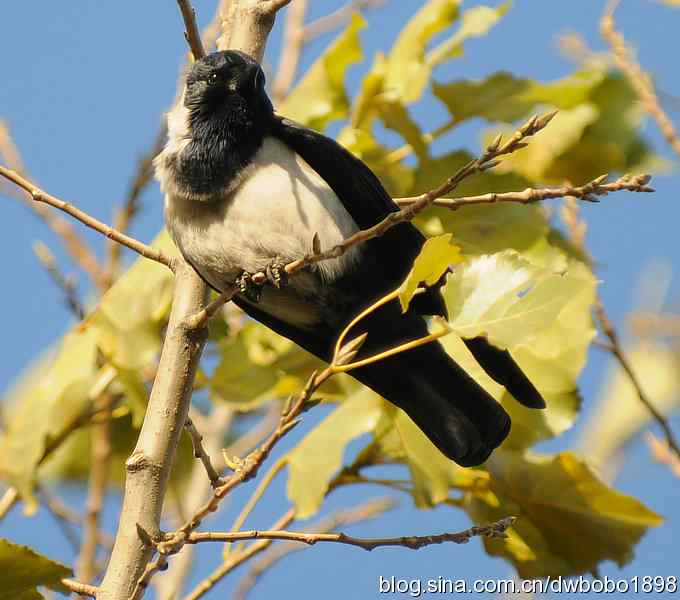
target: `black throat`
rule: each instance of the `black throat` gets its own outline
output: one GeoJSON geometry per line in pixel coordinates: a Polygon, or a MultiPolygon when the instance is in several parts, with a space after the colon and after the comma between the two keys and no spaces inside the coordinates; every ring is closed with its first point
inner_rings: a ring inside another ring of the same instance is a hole
{"type": "Polygon", "coordinates": [[[272,117],[268,107],[246,103],[242,97],[233,97],[219,106],[200,105],[194,106],[189,105],[189,131],[190,141],[180,153],[170,159],[170,166],[174,172],[178,187],[193,195],[209,196],[218,194],[228,188],[232,182],[250,162],[270,130],[272,117]]]}

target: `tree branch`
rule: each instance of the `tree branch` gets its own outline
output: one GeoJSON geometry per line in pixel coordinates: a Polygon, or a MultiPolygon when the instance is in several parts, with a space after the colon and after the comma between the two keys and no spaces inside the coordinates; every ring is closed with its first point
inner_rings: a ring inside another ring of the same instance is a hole
{"type": "Polygon", "coordinates": [[[185,26],[185,38],[196,61],[206,56],[196,19],[196,14],[191,4],[190,0],[177,0],[185,26]]]}
{"type": "Polygon", "coordinates": [[[72,278],[64,275],[58,267],[55,257],[44,243],[38,241],[33,244],[33,250],[39,261],[46,271],[52,280],[65,296],[68,307],[76,318],[80,321],[85,317],[85,309],[77,293],[75,284],[72,278]]]}
{"type": "Polygon", "coordinates": [[[83,538],[77,561],[79,579],[86,583],[93,582],[97,574],[96,556],[100,541],[100,518],[109,478],[109,469],[112,451],[111,442],[111,413],[115,400],[110,393],[104,392],[101,397],[103,408],[103,420],[93,425],[91,432],[90,467],[85,517],[83,525],[83,538]]]}
{"type": "MultiPolygon", "coordinates": [[[[572,197],[589,202],[599,202],[598,197],[607,195],[612,192],[622,191],[641,192],[649,193],[656,191],[647,185],[651,179],[650,174],[632,176],[626,175],[610,183],[606,183],[607,175],[603,175],[582,186],[575,187],[567,185],[559,188],[546,188],[542,189],[528,188],[522,191],[499,193],[494,193],[449,199],[441,198],[434,201],[433,205],[455,210],[468,205],[503,203],[516,203],[529,204],[557,198],[572,197]]],[[[409,206],[417,202],[419,197],[395,199],[399,206],[409,206]]]]}
{"type": "MultiPolygon", "coordinates": [[[[640,402],[658,424],[664,433],[667,445],[677,458],[680,458],[680,448],[668,421],[666,417],[658,411],[654,404],[647,395],[640,381],[634,371],[624,351],[617,332],[607,314],[601,298],[598,294],[593,309],[594,316],[599,325],[601,331],[609,343],[605,348],[618,362],[633,386],[640,402]]],[[[572,241],[576,244],[585,252],[584,240],[586,228],[585,223],[579,219],[579,207],[575,202],[565,205],[562,215],[566,225],[570,232],[572,241]]]]}
{"type": "Polygon", "coordinates": [[[67,578],[64,578],[59,582],[65,587],[75,594],[82,596],[95,598],[99,598],[99,588],[67,578]]]}
{"type": "Polygon", "coordinates": [[[276,76],[272,86],[272,98],[275,105],[280,103],[287,95],[294,81],[298,68],[304,42],[304,27],[308,3],[308,0],[295,0],[288,9],[284,29],[283,48],[279,62],[276,76]]]}
{"type": "Polygon", "coordinates": [[[87,226],[97,231],[103,235],[133,250],[144,257],[164,265],[172,269],[173,265],[172,259],[161,252],[145,244],[118,231],[70,204],[45,192],[36,186],[30,181],[15,171],[0,166],[0,175],[10,181],[30,194],[34,201],[46,204],[65,212],[87,226]]]}
{"type": "Polygon", "coordinates": [[[656,121],[663,136],[676,154],[680,157],[680,137],[668,116],[661,106],[654,89],[654,85],[639,63],[633,56],[622,33],[616,30],[613,16],[620,0],[610,0],[600,22],[600,32],[605,41],[610,45],[615,62],[624,74],[643,105],[647,113],[656,121]]]}
{"type": "Polygon", "coordinates": [[[194,457],[200,460],[213,488],[217,488],[224,484],[224,482],[213,465],[210,457],[203,445],[203,437],[198,431],[192,419],[188,417],[185,424],[185,428],[191,439],[193,449],[194,457]]]}
{"type": "Polygon", "coordinates": [[[446,543],[466,544],[472,537],[478,536],[496,538],[505,537],[505,531],[515,522],[515,517],[506,517],[492,524],[480,527],[473,527],[457,533],[449,533],[421,536],[403,536],[391,538],[357,538],[341,533],[311,533],[281,530],[221,532],[190,533],[186,542],[192,544],[204,542],[232,542],[242,540],[258,539],[287,540],[312,545],[321,542],[332,542],[355,546],[370,551],[380,547],[399,546],[414,550],[431,545],[446,543]]]}
{"type": "Polygon", "coordinates": [[[185,317],[202,309],[206,294],[206,286],[192,268],[183,261],[177,261],[175,273],[175,287],[171,314],[156,376],[151,393],[145,417],[135,449],[126,462],[126,478],[123,505],[114,547],[98,598],[105,600],[128,600],[152,553],[152,549],[139,536],[139,527],[156,538],[160,535],[159,524],[166,489],[182,427],[187,418],[194,378],[201,352],[208,332],[187,330],[183,325],[185,317]]]}
{"type": "Polygon", "coordinates": [[[215,489],[211,498],[202,506],[177,530],[166,535],[162,541],[155,541],[153,533],[147,531],[145,535],[154,548],[159,551],[158,560],[148,564],[140,578],[129,600],[137,600],[141,596],[155,574],[165,568],[169,557],[181,551],[192,532],[196,530],[208,515],[216,511],[220,503],[233,489],[256,476],[260,468],[278,442],[299,423],[298,417],[311,406],[310,400],[314,392],[334,374],[330,367],[318,374],[313,374],[293,404],[284,408],[276,428],[262,445],[244,459],[236,457],[228,460],[227,464],[235,473],[223,484],[215,489]]]}
{"type": "MultiPolygon", "coordinates": [[[[391,498],[369,501],[354,508],[338,511],[320,520],[302,531],[309,533],[318,532],[327,533],[333,531],[340,527],[366,521],[381,515],[394,507],[395,503],[391,498]]],[[[258,579],[265,571],[290,554],[305,549],[300,544],[293,542],[278,545],[268,549],[258,561],[254,563],[238,585],[231,600],[244,600],[250,591],[256,584],[258,579]]]]}
{"type": "MultiPolygon", "coordinates": [[[[410,203],[402,209],[390,214],[374,226],[360,231],[326,251],[314,253],[286,265],[285,270],[290,275],[318,262],[339,257],[354,246],[381,235],[397,224],[409,221],[436,201],[454,190],[463,180],[476,173],[485,171],[498,165],[498,158],[524,148],[526,144],[524,140],[534,135],[547,126],[557,112],[551,112],[540,117],[534,116],[518,130],[504,143],[500,135],[488,146],[480,157],[469,162],[440,186],[419,196],[409,199],[410,203]]],[[[252,278],[256,283],[266,281],[266,276],[261,273],[252,278]]]]}
{"type": "Polygon", "coordinates": [[[308,43],[327,33],[336,30],[349,22],[354,12],[366,9],[378,8],[387,4],[390,0],[352,0],[340,8],[333,12],[310,23],[304,27],[303,33],[304,43],[308,43]]]}
{"type": "MultiPolygon", "coordinates": [[[[237,567],[256,555],[264,551],[271,546],[273,540],[263,539],[252,544],[238,552],[234,552],[205,579],[200,583],[186,596],[184,600],[197,600],[209,591],[228,574],[237,567]]],[[[273,525],[273,529],[277,530],[288,526],[294,520],[295,510],[291,508],[273,525]]]]}
{"type": "MultiPolygon", "coordinates": [[[[78,234],[69,222],[44,205],[33,202],[22,193],[17,191],[13,196],[32,211],[37,216],[53,231],[61,242],[72,259],[90,278],[101,290],[107,286],[105,274],[96,256],[84,240],[78,234]]],[[[4,121],[0,120],[0,154],[4,159],[8,167],[21,175],[26,174],[18,151],[12,140],[9,129],[4,121]]],[[[14,190],[7,188],[9,193],[14,190]]]]}

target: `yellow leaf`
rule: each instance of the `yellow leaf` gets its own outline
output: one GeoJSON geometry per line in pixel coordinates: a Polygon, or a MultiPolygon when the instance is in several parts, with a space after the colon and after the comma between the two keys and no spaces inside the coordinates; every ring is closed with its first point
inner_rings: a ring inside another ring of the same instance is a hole
{"type": "Polygon", "coordinates": [[[431,286],[435,284],[449,267],[460,262],[462,258],[459,247],[452,243],[452,233],[427,239],[416,259],[409,274],[400,288],[399,297],[403,313],[407,310],[413,296],[420,285],[431,286]]]}
{"type": "Polygon", "coordinates": [[[573,575],[593,571],[605,560],[612,560],[621,566],[630,561],[634,547],[648,529],[659,525],[663,519],[637,500],[613,489],[598,480],[586,464],[572,453],[567,452],[552,456],[523,455],[517,452],[496,451],[486,464],[492,479],[490,492],[467,494],[466,509],[478,524],[513,515],[519,518],[509,531],[507,539],[483,539],[488,554],[502,557],[514,564],[521,578],[573,575]]]}
{"type": "Polygon", "coordinates": [[[349,103],[344,86],[345,75],[348,67],[362,60],[362,52],[359,31],[365,27],[365,21],[359,14],[355,14],[349,26],[327,49],[312,66],[278,109],[280,113],[312,128],[322,131],[330,121],[346,117],[349,112],[349,103]]]}
{"type": "Polygon", "coordinates": [[[340,405],[308,434],[286,457],[289,473],[287,488],[287,496],[295,506],[297,518],[307,518],[317,512],[322,503],[332,477],[341,466],[344,450],[348,443],[359,436],[374,429],[382,412],[382,401],[378,396],[367,390],[362,390],[340,405]]]}
{"type": "Polygon", "coordinates": [[[39,586],[45,586],[64,593],[68,590],[60,583],[61,579],[72,575],[71,569],[40,554],[28,547],[15,544],[6,539],[0,538],[0,600],[32,600],[44,598],[36,589],[39,586]]]}

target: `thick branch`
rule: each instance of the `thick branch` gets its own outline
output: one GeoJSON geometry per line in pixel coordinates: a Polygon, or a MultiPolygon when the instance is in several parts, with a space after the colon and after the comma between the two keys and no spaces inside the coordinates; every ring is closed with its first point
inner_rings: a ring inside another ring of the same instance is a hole
{"type": "Polygon", "coordinates": [[[105,236],[133,250],[144,257],[172,268],[172,260],[161,252],[145,244],[118,231],[70,204],[43,191],[18,173],[10,169],[0,166],[0,175],[12,182],[30,194],[34,201],[49,205],[66,213],[105,236]]]}
{"type": "MultiPolygon", "coordinates": [[[[216,511],[221,501],[235,488],[256,476],[260,468],[280,440],[298,424],[298,416],[311,406],[309,402],[313,394],[333,373],[330,367],[319,374],[312,375],[303,391],[291,406],[284,408],[277,427],[262,445],[244,459],[233,458],[228,466],[234,470],[233,475],[222,485],[215,489],[211,498],[203,505],[176,531],[166,535],[164,541],[153,543],[160,555],[157,560],[149,564],[139,579],[130,600],[139,599],[155,574],[165,568],[168,561],[168,557],[181,551],[190,536],[208,515],[216,511]]],[[[146,531],[150,542],[155,542],[152,532],[146,531]]]]}
{"type": "Polygon", "coordinates": [[[144,421],[135,449],[126,463],[126,483],[119,527],[109,565],[98,598],[106,600],[128,600],[152,553],[152,549],[139,536],[138,527],[156,539],[160,535],[159,523],[168,480],[182,427],[187,418],[195,372],[206,337],[206,330],[192,331],[184,328],[184,319],[189,315],[201,310],[205,302],[206,286],[188,264],[180,260],[177,264],[172,310],[156,376],[151,393],[144,421]]]}
{"type": "Polygon", "coordinates": [[[600,30],[603,38],[611,46],[615,62],[624,74],[639,98],[648,114],[656,121],[662,134],[676,154],[680,157],[680,137],[668,116],[661,106],[654,89],[653,83],[632,54],[622,33],[615,29],[614,12],[620,0],[611,0],[600,21],[600,30]]]}

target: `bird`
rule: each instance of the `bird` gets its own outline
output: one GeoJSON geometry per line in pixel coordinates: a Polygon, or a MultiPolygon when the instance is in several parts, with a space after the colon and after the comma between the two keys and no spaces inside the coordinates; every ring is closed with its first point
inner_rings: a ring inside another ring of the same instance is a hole
{"type": "MultiPolygon", "coordinates": [[[[245,52],[230,50],[212,53],[194,62],[186,71],[181,99],[167,114],[167,142],[153,163],[163,193],[166,226],[179,251],[211,288],[221,293],[236,286],[235,303],[251,317],[325,361],[330,361],[339,335],[358,313],[401,285],[426,239],[411,222],[398,223],[381,236],[353,246],[341,256],[316,263],[292,277],[287,277],[284,265],[309,254],[329,249],[361,230],[372,226],[399,209],[370,168],[333,139],[277,114],[266,91],[264,73],[259,63],[245,52]]],[[[439,342],[435,341],[351,370],[350,375],[405,412],[444,455],[465,468],[483,464],[508,435],[512,421],[504,408],[447,354],[439,342]]],[[[367,335],[355,359],[360,360],[428,334],[427,317],[448,315],[441,291],[445,277],[416,295],[405,313],[396,302],[387,303],[359,322],[353,332],[367,335]]],[[[531,408],[545,408],[543,397],[506,350],[495,347],[484,337],[463,340],[479,365],[520,403],[531,408]]]]}

